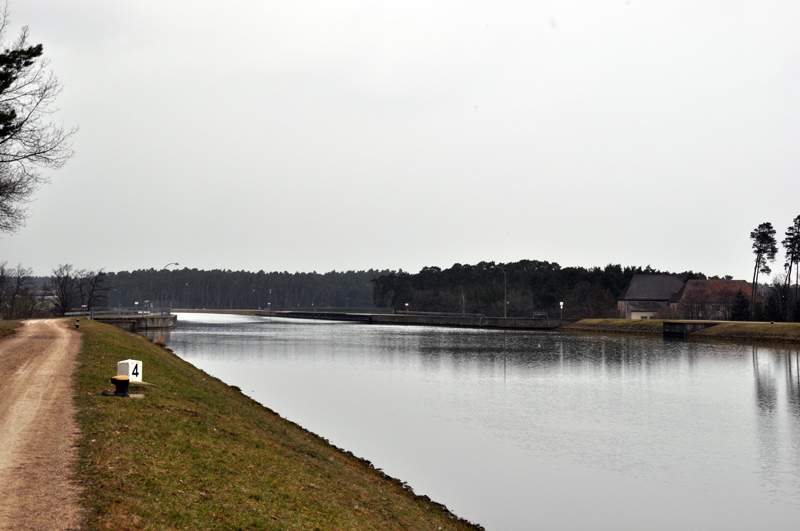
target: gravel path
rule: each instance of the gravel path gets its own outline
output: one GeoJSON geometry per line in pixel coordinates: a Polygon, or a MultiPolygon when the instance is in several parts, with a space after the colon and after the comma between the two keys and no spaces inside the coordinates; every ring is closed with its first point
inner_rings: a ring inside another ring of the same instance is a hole
{"type": "Polygon", "coordinates": [[[81,525],[79,501],[80,490],[72,478],[77,459],[78,429],[75,420],[72,383],[76,366],[76,358],[80,345],[80,335],[69,327],[71,320],[27,320],[16,334],[0,342],[0,530],[66,530],[79,529],[81,525]]]}

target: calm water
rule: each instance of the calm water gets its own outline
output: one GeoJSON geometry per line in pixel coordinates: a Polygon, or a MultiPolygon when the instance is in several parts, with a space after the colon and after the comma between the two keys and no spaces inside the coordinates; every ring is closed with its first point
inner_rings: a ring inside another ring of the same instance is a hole
{"type": "Polygon", "coordinates": [[[167,341],[178,355],[308,429],[357,454],[468,519],[494,530],[560,530],[797,529],[800,524],[800,363],[798,348],[670,341],[654,338],[373,326],[214,315],[183,314],[167,341]]]}

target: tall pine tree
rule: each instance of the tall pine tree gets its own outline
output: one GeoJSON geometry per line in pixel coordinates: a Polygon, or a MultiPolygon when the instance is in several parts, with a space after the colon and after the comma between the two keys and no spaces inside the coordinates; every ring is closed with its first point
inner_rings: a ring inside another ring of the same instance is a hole
{"type": "Polygon", "coordinates": [[[751,301],[751,309],[754,305],[758,282],[759,273],[770,274],[771,270],[769,263],[775,260],[777,252],[777,246],[775,236],[776,232],[770,222],[766,222],[759,225],[755,230],[750,233],[750,237],[753,243],[752,248],[756,257],[753,278],[751,301]]]}

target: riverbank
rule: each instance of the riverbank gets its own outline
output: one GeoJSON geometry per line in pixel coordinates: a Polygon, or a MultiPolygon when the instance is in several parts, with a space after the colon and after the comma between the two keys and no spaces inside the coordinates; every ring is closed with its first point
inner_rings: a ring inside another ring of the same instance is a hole
{"type": "Polygon", "coordinates": [[[400,481],[390,478],[365,461],[339,449],[243,395],[238,388],[229,386],[146,339],[94,321],[82,321],[80,330],[85,340],[79,358],[76,399],[82,434],[78,478],[85,486],[88,529],[377,529],[442,529],[461,530],[481,528],[454,517],[441,505],[414,494],[400,481]],[[117,362],[128,358],[142,361],[143,384],[131,383],[132,398],[102,397],[100,391],[112,388],[107,379],[114,375],[117,362]]]}
{"type": "MultiPolygon", "coordinates": [[[[706,329],[690,333],[687,337],[714,339],[730,339],[754,341],[764,341],[800,343],[800,323],[739,322],[725,321],[702,321],[711,325],[706,329]]],[[[662,335],[665,320],[588,319],[583,319],[560,329],[567,331],[662,335]]],[[[696,323],[699,321],[684,321],[688,323],[696,323]]]]}

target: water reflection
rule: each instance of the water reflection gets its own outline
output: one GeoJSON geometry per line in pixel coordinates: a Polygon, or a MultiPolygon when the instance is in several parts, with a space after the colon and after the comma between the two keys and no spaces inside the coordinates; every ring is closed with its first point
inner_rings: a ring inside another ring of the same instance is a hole
{"type": "Polygon", "coordinates": [[[759,446],[762,480],[774,491],[779,491],[784,488],[786,483],[794,483],[800,475],[800,410],[797,405],[800,401],[800,383],[797,369],[800,356],[797,349],[788,348],[752,346],[752,355],[755,380],[755,398],[759,413],[758,422],[759,446]],[[781,440],[786,436],[782,433],[786,429],[790,443],[786,448],[781,440]],[[789,475],[784,469],[784,463],[791,463],[792,469],[789,475]],[[785,397],[783,405],[781,396],[785,397]]]}
{"type": "Polygon", "coordinates": [[[179,316],[178,328],[165,339],[176,353],[291,419],[363,457],[464,516],[491,529],[757,529],[793,529],[800,516],[800,367],[797,349],[667,340],[661,338],[401,327],[266,320],[260,318],[179,316]]]}

